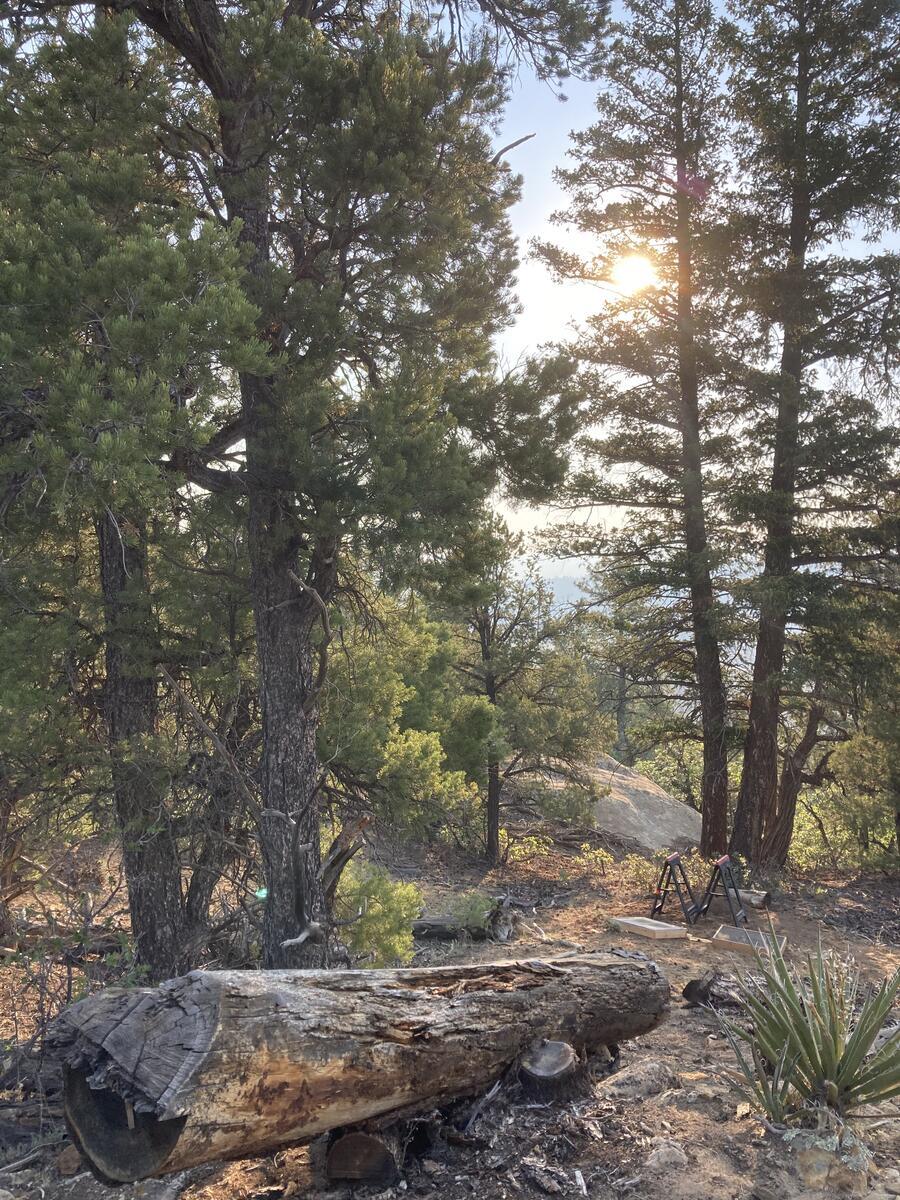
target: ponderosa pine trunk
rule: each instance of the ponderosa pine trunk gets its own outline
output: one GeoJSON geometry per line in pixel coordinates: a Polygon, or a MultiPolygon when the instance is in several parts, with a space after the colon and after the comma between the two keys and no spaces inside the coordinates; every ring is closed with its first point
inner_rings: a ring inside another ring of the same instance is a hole
{"type": "Polygon", "coordinates": [[[147,577],[146,535],[140,522],[132,522],[108,509],[96,521],[104,611],[105,666],[104,707],[115,808],[122,844],[123,865],[128,891],[131,925],[139,962],[148,968],[152,980],[163,979],[179,974],[184,935],[180,863],[177,845],[166,811],[166,778],[156,760],[152,744],[157,732],[158,696],[155,625],[147,577]]]}
{"type": "Polygon", "coordinates": [[[675,58],[676,235],[678,267],[677,292],[677,341],[682,469],[682,514],[688,569],[693,635],[703,737],[703,770],[701,788],[702,831],[700,852],[709,857],[725,851],[728,834],[727,701],[721,667],[720,648],[715,623],[715,601],[710,566],[702,472],[702,447],[699,408],[699,391],[693,303],[691,209],[695,202],[688,192],[689,157],[684,118],[685,100],[680,38],[680,12],[677,2],[675,8],[676,35],[675,58]]]}
{"type": "MultiPolygon", "coordinates": [[[[209,925],[210,908],[217,885],[233,852],[234,839],[229,836],[229,824],[247,806],[243,792],[229,764],[216,752],[211,761],[205,789],[207,800],[192,841],[191,852],[191,877],[185,893],[185,925],[189,945],[198,947],[205,943],[209,925]]],[[[246,692],[239,696],[232,720],[222,739],[233,760],[237,759],[242,738],[251,727],[253,719],[248,694],[246,692]]],[[[195,963],[191,956],[187,956],[186,968],[194,967],[195,963]]]]}
{"type": "Polygon", "coordinates": [[[630,767],[634,766],[634,756],[628,736],[627,729],[627,686],[626,669],[624,665],[618,665],[617,670],[617,688],[616,715],[617,737],[615,751],[616,758],[624,765],[630,767]]]}
{"type": "Polygon", "coordinates": [[[486,814],[486,854],[488,861],[491,865],[498,865],[501,860],[500,833],[500,802],[502,786],[499,761],[491,761],[488,765],[488,780],[486,814]]]}
{"type": "MultiPolygon", "coordinates": [[[[500,830],[500,818],[502,783],[501,764],[494,756],[487,762],[487,787],[485,817],[485,852],[488,863],[495,867],[501,862],[500,830]]],[[[498,701],[498,684],[493,665],[495,627],[488,612],[477,610],[475,624],[478,633],[482,665],[484,673],[484,693],[490,704],[496,708],[498,701]]]]}
{"type": "Polygon", "coordinates": [[[785,756],[780,776],[776,809],[767,824],[765,840],[760,858],[768,864],[781,867],[787,862],[798,800],[809,758],[817,742],[819,725],[825,709],[819,704],[811,704],[804,731],[795,748],[785,756]]]}
{"type": "Polygon", "coordinates": [[[0,764],[0,943],[9,944],[14,928],[8,897],[12,894],[16,860],[19,854],[21,845],[21,836],[18,831],[12,832],[12,819],[16,806],[17,791],[12,781],[6,778],[0,764]]]}
{"type": "Polygon", "coordinates": [[[801,7],[799,21],[800,42],[797,61],[794,151],[790,167],[792,179],[787,257],[778,286],[782,343],[771,482],[767,503],[764,566],[760,589],[760,606],[748,724],[731,851],[755,863],[766,863],[772,845],[767,832],[778,810],[779,766],[779,725],[781,710],[781,685],[790,602],[803,368],[802,342],[805,266],[809,235],[810,203],[806,147],[810,79],[805,14],[801,7]]]}

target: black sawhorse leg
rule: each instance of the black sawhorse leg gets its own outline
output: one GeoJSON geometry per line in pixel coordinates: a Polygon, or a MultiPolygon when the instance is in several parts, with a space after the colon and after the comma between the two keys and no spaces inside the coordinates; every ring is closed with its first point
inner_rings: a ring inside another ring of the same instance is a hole
{"type": "Polygon", "coordinates": [[[677,896],[686,921],[690,925],[694,924],[701,913],[694,896],[679,853],[674,853],[666,858],[656,887],[650,917],[655,918],[662,914],[670,890],[674,890],[677,896]]]}
{"type": "Polygon", "coordinates": [[[725,855],[715,862],[707,889],[700,903],[698,911],[699,916],[706,915],[715,896],[723,896],[727,901],[731,914],[732,922],[735,926],[746,925],[748,918],[741,899],[738,885],[734,875],[733,865],[729,856],[725,855]]]}

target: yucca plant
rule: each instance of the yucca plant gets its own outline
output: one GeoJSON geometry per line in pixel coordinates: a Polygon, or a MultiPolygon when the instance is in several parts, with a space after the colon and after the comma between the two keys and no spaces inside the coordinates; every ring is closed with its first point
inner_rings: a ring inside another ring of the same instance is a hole
{"type": "Polygon", "coordinates": [[[859,1105],[880,1102],[900,1094],[900,1027],[871,1055],[871,1051],[900,987],[900,969],[861,1000],[859,970],[851,963],[824,952],[820,944],[817,953],[806,957],[807,974],[802,976],[788,965],[773,936],[765,957],[757,955],[761,979],[739,979],[739,991],[745,1015],[751,1022],[750,1029],[719,1017],[737,1061],[738,1073],[733,1077],[748,1100],[776,1124],[819,1122],[836,1117],[840,1122],[859,1105]]]}

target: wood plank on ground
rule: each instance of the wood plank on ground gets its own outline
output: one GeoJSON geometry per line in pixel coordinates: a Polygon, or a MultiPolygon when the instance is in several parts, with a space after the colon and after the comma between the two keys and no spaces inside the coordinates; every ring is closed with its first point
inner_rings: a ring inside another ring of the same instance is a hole
{"type": "MultiPolygon", "coordinates": [[[[752,954],[754,950],[762,952],[770,948],[774,937],[767,932],[725,925],[721,925],[713,936],[712,941],[727,945],[728,949],[733,949],[752,954]]],[[[784,935],[774,935],[775,944],[780,952],[784,950],[787,940],[784,935]]]]}
{"type": "Polygon", "coordinates": [[[613,924],[624,931],[655,940],[687,938],[688,933],[687,926],[675,925],[646,917],[614,917],[613,924]]]}

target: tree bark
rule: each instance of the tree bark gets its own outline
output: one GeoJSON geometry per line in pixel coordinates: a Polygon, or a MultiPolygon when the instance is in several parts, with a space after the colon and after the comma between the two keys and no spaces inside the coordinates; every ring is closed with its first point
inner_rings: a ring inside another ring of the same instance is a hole
{"type": "MultiPolygon", "coordinates": [[[[287,947],[312,923],[323,920],[325,907],[319,876],[320,867],[317,736],[318,657],[312,635],[321,614],[315,596],[323,606],[330,600],[336,577],[336,544],[321,540],[311,549],[300,532],[294,510],[291,462],[285,461],[285,440],[275,378],[244,373],[240,379],[245,432],[250,586],[255,618],[262,734],[261,775],[262,810],[259,835],[267,893],[262,932],[262,964],[268,968],[322,964],[326,942],[307,941],[287,947]],[[312,594],[301,591],[295,579],[305,575],[312,594]],[[311,552],[308,571],[301,566],[301,551],[311,552]]],[[[223,160],[227,165],[220,178],[229,223],[241,223],[239,240],[249,247],[250,298],[264,304],[270,257],[267,118],[265,104],[259,98],[223,104],[220,119],[223,160]]]]}
{"type": "Polygon", "coordinates": [[[155,739],[158,708],[155,649],[157,640],[147,578],[146,542],[143,528],[106,509],[96,522],[103,598],[106,677],[104,692],[104,706],[116,816],[122,840],[123,867],[127,883],[132,931],[139,962],[148,968],[153,979],[168,978],[182,969],[183,921],[180,859],[165,805],[166,785],[150,743],[155,739]]]}
{"type": "Polygon", "coordinates": [[[565,1039],[580,1054],[648,1032],[665,1017],[670,987],[652,961],[611,955],[586,955],[549,961],[504,962],[419,969],[358,971],[195,972],[152,989],[98,993],[67,1010],[53,1025],[49,1041],[60,1051],[66,1070],[65,1108],[73,1137],[97,1173],[113,1182],[133,1181],[217,1159],[259,1154],[386,1114],[407,1115],[483,1090],[541,1038],[565,1039]]]}
{"type": "Polygon", "coordinates": [[[620,664],[617,668],[617,688],[616,711],[617,738],[615,749],[615,756],[624,766],[634,767],[634,756],[627,732],[627,679],[625,666],[620,664]]]}
{"type": "Polygon", "coordinates": [[[779,782],[776,807],[765,827],[765,839],[761,847],[760,860],[782,867],[787,861],[794,824],[798,799],[803,782],[803,777],[810,755],[818,742],[819,724],[824,714],[824,706],[819,703],[811,703],[804,731],[796,746],[790,753],[786,754],[779,782]]]}
{"type": "Polygon", "coordinates": [[[493,903],[482,921],[466,924],[449,915],[423,915],[412,923],[413,937],[423,940],[451,940],[467,936],[473,940],[491,940],[504,943],[513,939],[519,918],[514,909],[504,898],[493,903]]]}
{"type": "Polygon", "coordinates": [[[703,768],[701,788],[702,830],[700,852],[707,857],[721,854],[726,850],[728,813],[727,702],[721,667],[720,647],[715,626],[715,599],[711,575],[704,499],[697,357],[692,297],[693,291],[691,210],[695,202],[686,190],[690,161],[685,129],[685,94],[680,39],[680,10],[676,2],[675,88],[676,236],[678,266],[677,291],[677,343],[682,454],[682,511],[703,737],[703,768]]]}
{"type": "Polygon", "coordinates": [[[802,339],[805,271],[811,208],[806,151],[810,79],[805,14],[801,7],[799,21],[800,40],[797,61],[794,145],[790,167],[792,180],[787,258],[781,275],[779,300],[782,343],[771,484],[767,502],[766,532],[759,619],[748,724],[735,821],[730,850],[754,862],[766,863],[774,845],[766,831],[778,808],[778,738],[787,622],[790,610],[790,581],[793,570],[793,544],[803,365],[802,339]]]}
{"type": "Polygon", "coordinates": [[[486,813],[486,854],[488,862],[492,865],[498,865],[501,860],[500,833],[500,804],[502,785],[500,773],[500,764],[492,760],[488,765],[488,783],[486,813]]]}
{"type": "MultiPolygon", "coordinates": [[[[500,808],[502,785],[500,761],[493,757],[487,762],[487,789],[485,819],[485,846],[487,862],[496,867],[501,861],[500,832],[500,808]]],[[[493,665],[494,639],[496,635],[496,625],[488,612],[478,610],[475,623],[478,632],[482,664],[484,671],[484,692],[490,704],[495,708],[498,704],[498,687],[493,665]]]]}

